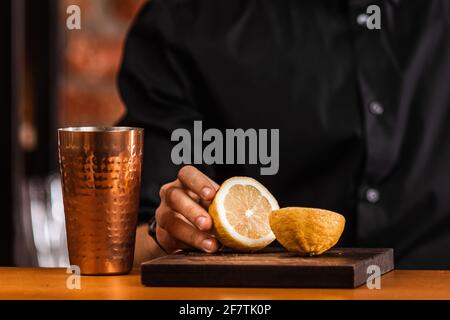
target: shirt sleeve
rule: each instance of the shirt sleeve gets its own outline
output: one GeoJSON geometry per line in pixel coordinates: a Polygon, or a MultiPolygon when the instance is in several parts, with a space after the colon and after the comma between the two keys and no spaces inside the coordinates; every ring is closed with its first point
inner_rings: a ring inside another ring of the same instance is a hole
{"type": "Polygon", "coordinates": [[[125,44],[124,55],[118,78],[119,91],[127,110],[126,118],[122,124],[144,127],[144,160],[142,170],[141,195],[139,222],[144,223],[154,216],[154,212],[159,204],[159,190],[162,185],[175,179],[180,166],[173,164],[171,160],[171,152],[173,145],[170,138],[172,131],[178,128],[192,128],[194,120],[202,120],[202,116],[190,97],[191,87],[193,83],[190,73],[186,70],[189,66],[183,63],[183,49],[175,36],[177,28],[171,16],[170,10],[164,2],[159,0],[152,0],[144,6],[130,30],[125,44]]]}

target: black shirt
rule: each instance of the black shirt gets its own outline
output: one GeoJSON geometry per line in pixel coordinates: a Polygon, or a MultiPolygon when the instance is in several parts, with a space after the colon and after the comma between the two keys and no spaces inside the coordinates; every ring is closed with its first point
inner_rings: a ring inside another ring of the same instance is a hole
{"type": "Polygon", "coordinates": [[[360,1],[186,0],[152,0],[143,8],[129,34],[119,81],[120,90],[131,120],[146,129],[142,194],[142,219],[148,219],[159,204],[158,192],[161,185],[174,179],[179,167],[171,162],[171,133],[178,128],[192,129],[194,120],[203,120],[203,128],[279,128],[280,138],[279,170],[277,174],[261,176],[259,165],[215,165],[201,167],[219,183],[230,176],[241,175],[251,176],[262,182],[274,194],[281,206],[306,206],[330,209],[346,215],[347,225],[340,246],[394,247],[397,267],[450,267],[450,0],[360,1]],[[380,6],[381,29],[368,29],[364,14],[371,3],[380,6]]]}

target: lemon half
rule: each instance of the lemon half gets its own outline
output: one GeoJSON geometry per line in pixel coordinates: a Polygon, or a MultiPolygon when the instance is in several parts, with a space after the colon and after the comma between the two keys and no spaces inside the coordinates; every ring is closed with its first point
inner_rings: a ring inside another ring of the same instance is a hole
{"type": "Polygon", "coordinates": [[[214,226],[217,239],[225,246],[240,251],[252,252],[264,248],[274,240],[275,236],[270,227],[269,220],[269,216],[273,210],[280,209],[277,201],[263,185],[254,179],[249,177],[234,177],[227,180],[222,184],[209,208],[209,212],[214,222],[214,226]]]}
{"type": "Polygon", "coordinates": [[[269,218],[271,228],[280,244],[289,251],[298,253],[304,255],[319,255],[331,248],[337,243],[345,227],[345,218],[340,214],[327,210],[310,208],[289,207],[273,211],[269,218]]]}

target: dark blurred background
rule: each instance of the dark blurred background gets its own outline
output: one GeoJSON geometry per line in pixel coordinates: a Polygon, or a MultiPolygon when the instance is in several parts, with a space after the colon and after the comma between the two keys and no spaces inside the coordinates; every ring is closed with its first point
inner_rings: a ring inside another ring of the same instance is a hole
{"type": "Polygon", "coordinates": [[[2,154],[0,162],[3,177],[1,181],[0,242],[0,266],[68,266],[62,198],[58,173],[56,131],[58,127],[85,125],[113,125],[122,117],[124,110],[116,89],[115,79],[121,59],[123,42],[130,23],[144,0],[1,0],[0,5],[0,57],[2,65],[0,73],[1,139],[2,154]],[[78,5],[81,10],[81,30],[68,30],[66,26],[68,5],[78,5]]]}

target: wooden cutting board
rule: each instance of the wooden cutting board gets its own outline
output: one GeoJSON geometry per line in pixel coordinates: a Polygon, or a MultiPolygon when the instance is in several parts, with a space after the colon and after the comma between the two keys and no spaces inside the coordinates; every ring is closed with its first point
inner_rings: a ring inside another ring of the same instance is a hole
{"type": "Polygon", "coordinates": [[[207,254],[199,252],[182,252],[157,258],[141,264],[141,283],[150,286],[234,287],[270,287],[353,288],[364,284],[372,272],[368,272],[368,266],[373,265],[379,266],[381,275],[394,269],[393,249],[357,248],[334,248],[320,256],[304,257],[276,248],[271,248],[255,253],[243,253],[223,252],[215,254],[207,254]]]}

